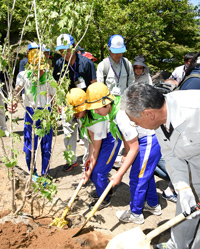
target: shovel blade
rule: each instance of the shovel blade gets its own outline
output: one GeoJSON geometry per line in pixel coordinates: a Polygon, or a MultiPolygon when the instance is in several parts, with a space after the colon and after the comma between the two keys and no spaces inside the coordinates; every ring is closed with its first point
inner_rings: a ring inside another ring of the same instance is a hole
{"type": "Polygon", "coordinates": [[[82,226],[72,237],[72,238],[75,237],[80,234],[80,233],[87,223],[89,221],[90,217],[88,217],[82,226]]]}
{"type": "Polygon", "coordinates": [[[58,228],[62,228],[64,226],[68,224],[68,223],[69,222],[64,219],[60,219],[60,220],[57,226],[58,228]]]}
{"type": "Polygon", "coordinates": [[[56,226],[60,228],[61,228],[68,223],[65,219],[65,218],[71,207],[74,201],[80,190],[83,184],[84,180],[83,178],[78,185],[75,191],[75,192],[70,200],[63,213],[61,218],[56,218],[51,222],[50,226],[56,226]]]}
{"type": "Polygon", "coordinates": [[[98,200],[91,211],[90,212],[86,220],[82,226],[72,237],[74,237],[78,235],[81,231],[85,225],[86,225],[90,218],[94,215],[98,208],[101,204],[104,199],[112,187],[113,183],[113,179],[108,185],[98,200]]]}
{"type": "Polygon", "coordinates": [[[50,224],[50,226],[57,226],[59,224],[60,220],[60,218],[56,218],[58,217],[54,218],[54,219],[50,224]]]}

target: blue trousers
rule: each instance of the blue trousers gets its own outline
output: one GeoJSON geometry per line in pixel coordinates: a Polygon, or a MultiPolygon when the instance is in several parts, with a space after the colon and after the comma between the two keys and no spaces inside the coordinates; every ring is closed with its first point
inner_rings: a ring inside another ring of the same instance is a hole
{"type": "Polygon", "coordinates": [[[160,147],[157,140],[156,135],[146,136],[139,139],[139,152],[135,160],[132,165],[130,173],[130,190],[131,198],[130,207],[132,212],[136,214],[141,214],[143,207],[145,201],[147,201],[148,205],[152,206],[156,206],[158,203],[158,198],[157,194],[155,181],[154,176],[154,172],[155,168],[161,157],[160,147]]]}
{"type": "MultiPolygon", "coordinates": [[[[121,139],[115,140],[110,132],[109,131],[106,138],[102,140],[102,143],[97,161],[96,166],[95,166],[91,175],[91,179],[95,186],[96,187],[97,195],[100,196],[108,185],[108,179],[107,175],[111,170],[119,151],[121,144],[121,139]]],[[[108,194],[105,199],[106,200],[110,199],[109,198],[108,194]]]]}
{"type": "Polygon", "coordinates": [[[155,175],[160,177],[161,178],[165,180],[170,181],[170,179],[166,169],[165,164],[166,164],[164,158],[163,160],[162,156],[156,167],[154,173],[155,175]]]}
{"type": "MultiPolygon", "coordinates": [[[[30,107],[26,107],[27,112],[25,113],[24,124],[24,144],[23,151],[25,152],[26,156],[26,161],[29,171],[30,171],[31,156],[32,144],[32,126],[33,122],[32,117],[34,113],[34,110],[30,107]],[[29,112],[31,115],[31,118],[28,113],[29,112]],[[31,124],[26,124],[26,122],[28,122],[31,124]]],[[[48,166],[51,154],[51,150],[53,133],[52,129],[51,128],[50,132],[45,134],[41,141],[41,145],[42,163],[42,169],[41,174],[43,174],[44,175],[48,166]]],[[[37,148],[38,140],[38,136],[35,135],[34,138],[34,158],[35,156],[35,152],[37,148]]],[[[41,120],[37,120],[36,123],[36,128],[40,128],[41,126],[41,120]]],[[[36,167],[34,164],[34,170],[36,173],[36,167]]],[[[48,169],[47,174],[49,170],[50,169],[48,169]]],[[[49,110],[50,112],[50,107],[49,110]]]]}

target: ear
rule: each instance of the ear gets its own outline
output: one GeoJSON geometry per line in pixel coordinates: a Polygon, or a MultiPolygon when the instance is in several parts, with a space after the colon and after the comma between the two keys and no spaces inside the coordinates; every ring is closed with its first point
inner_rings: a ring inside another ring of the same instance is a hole
{"type": "Polygon", "coordinates": [[[142,115],[143,115],[151,119],[152,120],[156,119],[155,118],[155,114],[153,110],[151,109],[145,109],[144,111],[143,109],[142,115]]]}

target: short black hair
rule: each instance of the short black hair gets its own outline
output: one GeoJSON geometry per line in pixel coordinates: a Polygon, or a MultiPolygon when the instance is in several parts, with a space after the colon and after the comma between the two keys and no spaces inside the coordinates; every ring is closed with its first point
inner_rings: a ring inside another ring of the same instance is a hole
{"type": "Polygon", "coordinates": [[[188,60],[193,58],[194,54],[195,53],[190,53],[192,52],[185,54],[184,59],[185,62],[188,62],[188,60]]]}

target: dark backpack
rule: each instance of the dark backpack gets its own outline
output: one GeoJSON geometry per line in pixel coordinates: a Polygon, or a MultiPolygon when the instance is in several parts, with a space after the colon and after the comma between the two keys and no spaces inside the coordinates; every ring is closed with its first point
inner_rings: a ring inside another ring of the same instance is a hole
{"type": "Polygon", "coordinates": [[[175,86],[168,83],[162,82],[160,82],[154,86],[157,90],[158,89],[164,94],[174,91],[180,90],[180,89],[182,86],[188,79],[193,78],[200,78],[200,74],[191,74],[185,77],[185,78],[178,86],[174,87],[175,86]]]}
{"type": "Polygon", "coordinates": [[[161,82],[157,83],[155,86],[154,84],[154,88],[158,89],[160,91],[164,94],[166,94],[174,90],[175,88],[177,88],[172,85],[164,82],[161,82]]]}
{"type": "MultiPolygon", "coordinates": [[[[109,59],[108,57],[104,59],[103,62],[104,66],[103,70],[104,84],[106,84],[106,82],[107,76],[110,68],[110,64],[109,59]]],[[[129,66],[128,59],[123,57],[122,56],[122,61],[125,67],[125,69],[127,73],[127,78],[126,87],[128,87],[129,70],[130,69],[129,66]]]]}
{"type": "Polygon", "coordinates": [[[188,79],[193,78],[200,78],[200,74],[193,73],[195,74],[191,74],[185,77],[185,78],[174,90],[174,91],[179,90],[180,90],[180,89],[182,86],[188,79]]]}

